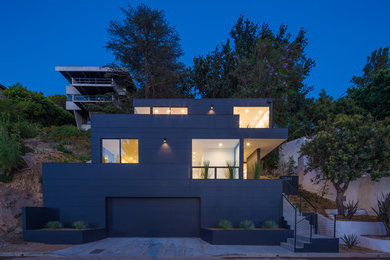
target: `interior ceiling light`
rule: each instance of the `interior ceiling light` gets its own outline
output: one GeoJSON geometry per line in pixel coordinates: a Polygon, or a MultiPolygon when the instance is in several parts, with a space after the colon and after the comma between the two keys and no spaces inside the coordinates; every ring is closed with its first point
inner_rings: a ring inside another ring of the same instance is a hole
{"type": "Polygon", "coordinates": [[[261,114],[264,112],[261,110],[260,109],[258,113],[261,114]]]}
{"type": "Polygon", "coordinates": [[[219,147],[222,147],[223,145],[223,143],[219,143],[219,147]]]}
{"type": "Polygon", "coordinates": [[[180,111],[183,113],[186,111],[183,109],[180,111]]]}
{"type": "Polygon", "coordinates": [[[250,143],[248,142],[245,144],[248,146],[250,146],[250,143]]]}
{"type": "Polygon", "coordinates": [[[244,111],[247,113],[250,111],[247,109],[244,111]]]}
{"type": "Polygon", "coordinates": [[[256,115],[254,119],[257,120],[258,120],[258,117],[256,115]]]}
{"type": "Polygon", "coordinates": [[[156,108],[155,112],[158,113],[158,110],[156,108]]]}

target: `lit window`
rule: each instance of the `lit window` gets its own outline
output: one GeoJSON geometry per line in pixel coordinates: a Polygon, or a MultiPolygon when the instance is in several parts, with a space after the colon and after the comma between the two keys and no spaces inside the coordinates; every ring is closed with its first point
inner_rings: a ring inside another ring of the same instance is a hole
{"type": "Polygon", "coordinates": [[[239,174],[240,149],[239,146],[240,142],[239,139],[192,139],[192,179],[239,179],[239,174]]]}
{"type": "Polygon", "coordinates": [[[102,142],[102,162],[105,163],[120,163],[119,139],[103,139],[102,142]]]}
{"type": "Polygon", "coordinates": [[[153,107],[153,114],[170,115],[168,114],[175,115],[187,115],[188,113],[188,108],[186,107],[153,107]]]}
{"type": "Polygon", "coordinates": [[[150,107],[134,107],[134,114],[150,114],[150,107]]]}
{"type": "Polygon", "coordinates": [[[186,107],[171,107],[171,114],[176,115],[187,115],[188,113],[188,108],[186,107]]]}
{"type": "Polygon", "coordinates": [[[269,128],[269,122],[270,114],[269,107],[234,107],[233,115],[239,115],[239,127],[242,128],[269,128]]]}
{"type": "Polygon", "coordinates": [[[121,139],[121,163],[138,163],[138,140],[136,139],[121,139]]]}
{"type": "Polygon", "coordinates": [[[102,139],[102,163],[139,163],[138,144],[138,139],[102,139]]]}

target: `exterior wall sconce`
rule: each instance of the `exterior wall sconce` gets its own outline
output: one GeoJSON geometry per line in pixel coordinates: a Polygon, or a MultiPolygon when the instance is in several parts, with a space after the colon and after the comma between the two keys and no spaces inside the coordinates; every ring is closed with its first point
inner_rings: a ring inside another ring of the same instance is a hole
{"type": "Polygon", "coordinates": [[[167,139],[165,137],[163,140],[164,145],[166,142],[167,144],[167,139]]]}
{"type": "Polygon", "coordinates": [[[210,107],[210,110],[213,110],[214,108],[212,104],[210,107]]]}

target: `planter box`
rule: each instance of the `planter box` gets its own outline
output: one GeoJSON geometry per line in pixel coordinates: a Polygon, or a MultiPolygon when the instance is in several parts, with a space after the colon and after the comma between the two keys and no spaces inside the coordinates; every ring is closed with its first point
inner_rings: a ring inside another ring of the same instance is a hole
{"type": "Polygon", "coordinates": [[[201,238],[211,244],[220,245],[280,245],[281,242],[286,242],[288,238],[293,237],[294,231],[286,229],[255,229],[251,230],[231,229],[226,230],[222,229],[204,228],[206,229],[201,229],[201,238]]]}
{"type": "Polygon", "coordinates": [[[359,238],[358,238],[360,243],[359,246],[360,246],[374,250],[377,250],[390,253],[390,240],[380,239],[369,237],[363,236],[359,236],[359,238]]]}
{"type": "Polygon", "coordinates": [[[104,239],[106,236],[106,232],[104,228],[97,228],[95,229],[86,229],[82,230],[72,229],[67,230],[65,229],[60,229],[56,230],[56,229],[51,230],[47,229],[39,229],[23,230],[23,237],[24,241],[34,242],[38,242],[50,244],[80,244],[94,241],[104,239]]]}

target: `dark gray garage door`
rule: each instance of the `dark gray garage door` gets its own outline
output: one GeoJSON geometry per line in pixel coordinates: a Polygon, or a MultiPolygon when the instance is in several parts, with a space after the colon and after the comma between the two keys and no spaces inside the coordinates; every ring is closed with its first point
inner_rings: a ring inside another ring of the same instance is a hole
{"type": "Polygon", "coordinates": [[[200,205],[199,198],[107,198],[107,230],[109,236],[124,236],[161,237],[180,237],[199,236],[200,222],[200,205]]]}

